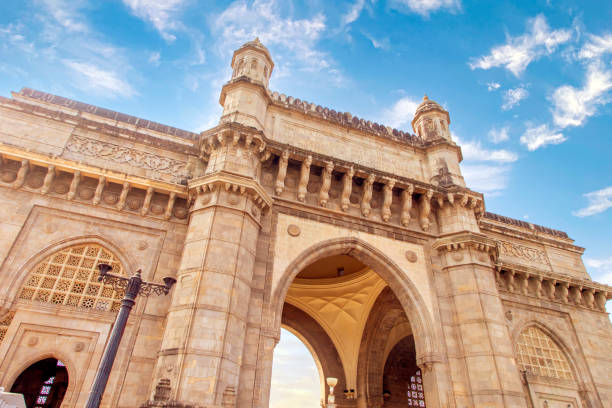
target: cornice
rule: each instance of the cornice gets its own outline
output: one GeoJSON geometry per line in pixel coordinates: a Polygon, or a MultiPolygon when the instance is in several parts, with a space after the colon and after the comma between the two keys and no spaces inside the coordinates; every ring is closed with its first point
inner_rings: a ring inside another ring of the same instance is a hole
{"type": "Polygon", "coordinates": [[[256,180],[245,176],[224,171],[220,171],[212,174],[196,178],[189,181],[188,186],[189,190],[198,192],[213,191],[218,188],[222,188],[228,191],[238,192],[242,195],[246,195],[252,198],[255,203],[264,211],[271,208],[273,200],[256,180]]]}

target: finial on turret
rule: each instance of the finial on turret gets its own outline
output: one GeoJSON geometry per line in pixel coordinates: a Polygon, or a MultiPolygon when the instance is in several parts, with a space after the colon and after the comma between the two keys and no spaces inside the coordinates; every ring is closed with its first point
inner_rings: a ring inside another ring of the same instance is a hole
{"type": "Polygon", "coordinates": [[[427,95],[428,94],[424,94],[423,101],[428,101],[429,99],[427,95]]]}

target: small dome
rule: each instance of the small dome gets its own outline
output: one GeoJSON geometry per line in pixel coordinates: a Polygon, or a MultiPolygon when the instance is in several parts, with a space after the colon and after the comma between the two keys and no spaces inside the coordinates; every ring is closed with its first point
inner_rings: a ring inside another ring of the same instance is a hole
{"type": "Polygon", "coordinates": [[[440,111],[446,113],[447,113],[438,103],[428,98],[425,94],[422,102],[417,108],[415,113],[415,117],[422,113],[434,110],[440,111]]]}
{"type": "Polygon", "coordinates": [[[254,40],[247,42],[240,47],[240,48],[244,48],[250,46],[252,46],[260,49],[266,52],[267,53],[269,53],[268,49],[262,44],[258,37],[257,36],[254,40]]]}

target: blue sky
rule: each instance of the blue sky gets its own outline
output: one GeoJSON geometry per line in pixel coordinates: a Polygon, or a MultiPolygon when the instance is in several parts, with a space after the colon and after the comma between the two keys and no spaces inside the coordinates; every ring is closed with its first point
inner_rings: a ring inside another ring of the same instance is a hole
{"type": "Polygon", "coordinates": [[[270,85],[273,90],[409,131],[414,109],[425,93],[450,111],[453,135],[463,148],[463,171],[470,187],[485,193],[487,210],[565,231],[586,249],[584,260],[593,278],[612,285],[612,161],[612,4],[608,1],[550,0],[514,1],[428,0],[287,1],[275,0],[242,1],[148,0],[99,1],[87,0],[0,1],[0,94],[4,96],[27,86],[197,132],[214,125],[221,111],[218,102],[220,87],[229,78],[231,54],[239,45],[258,36],[270,50],[276,64],[270,85]]]}

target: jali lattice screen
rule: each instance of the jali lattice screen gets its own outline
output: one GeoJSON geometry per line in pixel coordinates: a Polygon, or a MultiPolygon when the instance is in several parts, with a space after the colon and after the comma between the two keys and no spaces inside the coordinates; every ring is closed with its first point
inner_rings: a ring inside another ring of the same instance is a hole
{"type": "Polygon", "coordinates": [[[97,281],[98,274],[97,263],[106,263],[112,266],[114,274],[124,274],[122,265],[110,251],[96,244],[86,244],[69,247],[53,254],[38,264],[31,272],[21,290],[18,298],[29,300],[103,311],[118,311],[123,293],[115,291],[112,286],[103,284],[97,281]]]}

